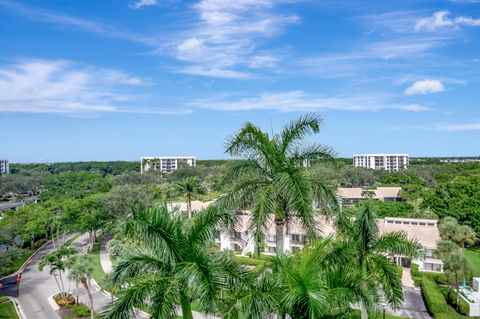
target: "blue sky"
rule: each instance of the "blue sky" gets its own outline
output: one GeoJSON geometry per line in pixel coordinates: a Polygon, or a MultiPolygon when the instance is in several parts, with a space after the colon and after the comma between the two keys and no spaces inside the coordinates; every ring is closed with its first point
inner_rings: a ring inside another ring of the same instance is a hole
{"type": "Polygon", "coordinates": [[[480,155],[480,0],[351,1],[325,0],[108,0],[96,1],[34,0],[26,1],[0,0],[0,154],[16,162],[137,159],[150,155],[195,155],[201,159],[225,158],[223,147],[226,138],[249,120],[268,130],[278,130],[286,122],[306,112],[320,113],[325,121],[321,134],[312,139],[333,146],[339,155],[347,157],[359,152],[405,152],[415,156],[441,156],[480,155]]]}

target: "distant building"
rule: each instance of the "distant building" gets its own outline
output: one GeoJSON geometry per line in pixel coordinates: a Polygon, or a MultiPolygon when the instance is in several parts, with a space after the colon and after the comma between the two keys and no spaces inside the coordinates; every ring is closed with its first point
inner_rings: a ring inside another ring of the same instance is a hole
{"type": "Polygon", "coordinates": [[[355,154],[353,157],[353,164],[355,167],[359,167],[379,170],[381,169],[385,170],[389,172],[397,172],[407,168],[409,162],[409,158],[408,154],[355,154]]]}
{"type": "Polygon", "coordinates": [[[379,200],[385,202],[395,202],[402,201],[401,192],[401,187],[378,187],[375,189],[353,188],[338,188],[337,192],[337,196],[341,199],[340,202],[342,207],[355,205],[359,201],[370,199],[374,199],[379,200]]]}
{"type": "Polygon", "coordinates": [[[158,171],[165,173],[170,173],[178,169],[182,164],[194,167],[196,166],[196,157],[191,156],[171,157],[158,157],[155,156],[151,157],[141,157],[141,173],[143,173],[151,170],[158,171]]]}
{"type": "Polygon", "coordinates": [[[9,172],[9,163],[8,159],[4,158],[0,158],[0,174],[8,174],[9,172]]]}

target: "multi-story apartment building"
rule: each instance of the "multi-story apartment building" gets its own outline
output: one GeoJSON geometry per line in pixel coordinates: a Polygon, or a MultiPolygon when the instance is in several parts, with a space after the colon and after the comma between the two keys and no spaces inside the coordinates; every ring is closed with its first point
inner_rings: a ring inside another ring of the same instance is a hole
{"type": "Polygon", "coordinates": [[[393,202],[402,201],[401,191],[401,187],[378,187],[375,189],[353,188],[338,188],[337,192],[337,196],[340,198],[339,202],[342,207],[354,206],[357,202],[364,200],[373,199],[386,202],[393,202]]]}
{"type": "MultiPolygon", "coordinates": [[[[443,262],[435,258],[434,253],[437,247],[437,242],[441,240],[436,220],[404,218],[396,218],[384,217],[386,218],[376,220],[380,234],[384,234],[401,231],[405,233],[409,239],[418,241],[422,246],[424,250],[423,256],[417,259],[413,260],[401,255],[391,255],[392,260],[397,264],[408,268],[412,262],[418,265],[421,271],[438,272],[443,272],[443,262]]],[[[220,232],[216,240],[217,244],[221,250],[231,250],[240,255],[245,255],[248,253],[254,253],[255,246],[253,232],[249,229],[250,219],[250,213],[246,212],[239,212],[237,215],[237,221],[233,230],[227,231],[225,230],[220,232]]],[[[308,240],[307,234],[300,224],[293,221],[289,226],[288,230],[284,234],[284,249],[286,253],[294,252],[299,249],[302,249],[308,240]]],[[[263,245],[263,253],[268,254],[276,254],[276,239],[275,224],[272,217],[270,217],[270,222],[263,245]]],[[[316,217],[316,225],[319,231],[319,235],[323,237],[327,236],[334,235],[336,231],[333,223],[321,217],[316,217]]]]}
{"type": "Polygon", "coordinates": [[[5,174],[9,173],[9,162],[7,158],[0,158],[0,174],[5,174]]]}
{"type": "Polygon", "coordinates": [[[151,157],[141,157],[141,173],[143,173],[152,170],[159,171],[165,173],[170,173],[178,169],[182,164],[194,167],[196,166],[196,157],[192,156],[168,157],[164,157],[155,156],[151,157]]]}
{"type": "Polygon", "coordinates": [[[409,160],[408,154],[354,154],[353,157],[353,166],[358,167],[380,170],[381,169],[391,172],[397,172],[407,168],[409,160]]]}

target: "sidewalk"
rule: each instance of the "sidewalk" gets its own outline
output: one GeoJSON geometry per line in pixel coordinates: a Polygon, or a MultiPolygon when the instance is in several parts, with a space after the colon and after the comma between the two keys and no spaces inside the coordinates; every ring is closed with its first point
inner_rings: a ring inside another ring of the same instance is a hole
{"type": "Polygon", "coordinates": [[[100,246],[100,250],[99,250],[101,265],[105,273],[109,273],[111,272],[113,268],[112,264],[106,245],[111,238],[111,235],[106,235],[101,241],[100,246]]]}

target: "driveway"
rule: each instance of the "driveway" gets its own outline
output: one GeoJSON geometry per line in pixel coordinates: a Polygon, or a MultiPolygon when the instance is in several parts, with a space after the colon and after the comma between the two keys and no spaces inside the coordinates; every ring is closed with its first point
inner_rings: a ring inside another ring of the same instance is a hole
{"type": "Polygon", "coordinates": [[[404,287],[404,302],[398,310],[394,311],[388,307],[386,310],[387,313],[403,317],[419,319],[431,319],[432,317],[428,314],[420,289],[407,287],[404,287]]]}

